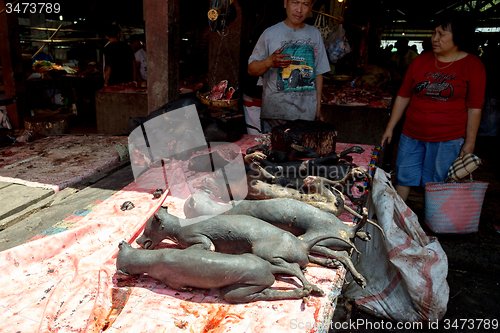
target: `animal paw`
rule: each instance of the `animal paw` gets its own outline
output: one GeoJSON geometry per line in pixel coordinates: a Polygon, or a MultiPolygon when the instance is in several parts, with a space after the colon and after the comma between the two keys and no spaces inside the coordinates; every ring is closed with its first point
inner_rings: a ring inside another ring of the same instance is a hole
{"type": "Polygon", "coordinates": [[[123,271],[118,269],[116,272],[117,274],[122,275],[129,276],[131,275],[123,271]]]}
{"type": "Polygon", "coordinates": [[[301,288],[297,288],[301,297],[307,297],[311,294],[311,290],[307,288],[303,287],[301,288]]]}
{"type": "Polygon", "coordinates": [[[365,289],[365,288],[367,284],[365,278],[363,276],[359,275],[360,276],[355,276],[354,278],[358,284],[361,288],[365,289]]]}
{"type": "Polygon", "coordinates": [[[250,154],[248,154],[244,157],[244,161],[248,164],[249,164],[253,161],[258,161],[266,159],[266,155],[261,152],[254,152],[250,154]]]}
{"type": "Polygon", "coordinates": [[[361,154],[365,151],[362,147],[358,146],[354,146],[351,148],[353,153],[356,153],[361,154]]]}
{"type": "Polygon", "coordinates": [[[325,266],[331,268],[337,268],[341,266],[342,265],[341,262],[335,259],[332,259],[330,258],[325,260],[325,266]]]}
{"type": "Polygon", "coordinates": [[[363,231],[359,231],[357,232],[356,233],[356,237],[364,241],[370,241],[372,238],[371,234],[368,232],[363,231]]]}
{"type": "Polygon", "coordinates": [[[315,285],[312,285],[311,295],[312,294],[318,296],[325,296],[325,292],[322,289],[315,285]]]}

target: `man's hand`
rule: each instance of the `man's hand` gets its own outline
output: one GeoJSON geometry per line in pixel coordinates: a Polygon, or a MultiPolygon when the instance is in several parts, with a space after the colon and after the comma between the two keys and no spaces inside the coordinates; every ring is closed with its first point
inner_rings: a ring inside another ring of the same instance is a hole
{"type": "Polygon", "coordinates": [[[260,76],[264,74],[271,68],[285,68],[289,66],[292,62],[289,54],[280,54],[284,50],[284,46],[283,46],[261,61],[255,60],[249,64],[248,69],[248,73],[253,76],[260,76]]]}
{"type": "Polygon", "coordinates": [[[324,118],[321,108],[319,108],[316,113],[316,118],[315,116],[316,121],[324,121],[324,118]]]}
{"type": "Polygon", "coordinates": [[[289,54],[284,54],[280,53],[284,50],[284,46],[281,47],[281,48],[272,53],[270,57],[267,59],[270,59],[272,63],[271,67],[278,68],[285,68],[289,66],[292,62],[292,59],[291,59],[289,54]]]}

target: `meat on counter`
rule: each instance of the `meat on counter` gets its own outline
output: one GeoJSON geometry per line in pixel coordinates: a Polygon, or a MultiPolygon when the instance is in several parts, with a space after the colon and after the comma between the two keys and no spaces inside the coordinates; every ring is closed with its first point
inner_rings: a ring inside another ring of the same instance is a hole
{"type": "Polygon", "coordinates": [[[392,103],[393,96],[389,93],[377,88],[371,89],[366,89],[354,86],[346,85],[340,87],[332,86],[323,86],[322,100],[323,104],[350,106],[365,106],[375,108],[390,108],[392,103]]]}

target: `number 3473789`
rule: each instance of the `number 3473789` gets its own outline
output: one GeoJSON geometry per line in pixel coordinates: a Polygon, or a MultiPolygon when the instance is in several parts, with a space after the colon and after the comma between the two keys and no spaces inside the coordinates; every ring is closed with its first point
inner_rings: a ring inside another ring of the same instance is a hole
{"type": "Polygon", "coordinates": [[[33,2],[34,3],[28,2],[19,2],[17,3],[5,3],[6,7],[5,9],[7,13],[31,13],[33,14],[38,13],[42,13],[49,14],[53,13],[57,14],[60,13],[61,7],[59,3],[55,3],[33,2]]]}

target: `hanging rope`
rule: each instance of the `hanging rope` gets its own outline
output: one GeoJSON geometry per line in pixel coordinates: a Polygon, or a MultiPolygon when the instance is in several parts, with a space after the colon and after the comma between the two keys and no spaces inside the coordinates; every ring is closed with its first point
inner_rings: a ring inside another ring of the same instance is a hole
{"type": "Polygon", "coordinates": [[[223,35],[219,34],[221,36],[217,54],[216,58],[215,65],[211,82],[211,88],[212,90],[215,85],[215,81],[216,75],[218,71],[218,65],[222,47],[223,43],[224,44],[227,51],[228,56],[230,65],[234,76],[235,81],[238,77],[237,72],[232,59],[233,58],[231,54],[228,46],[227,43],[224,43],[226,37],[227,37],[229,33],[229,29],[227,26],[224,31],[228,31],[223,35]]]}

